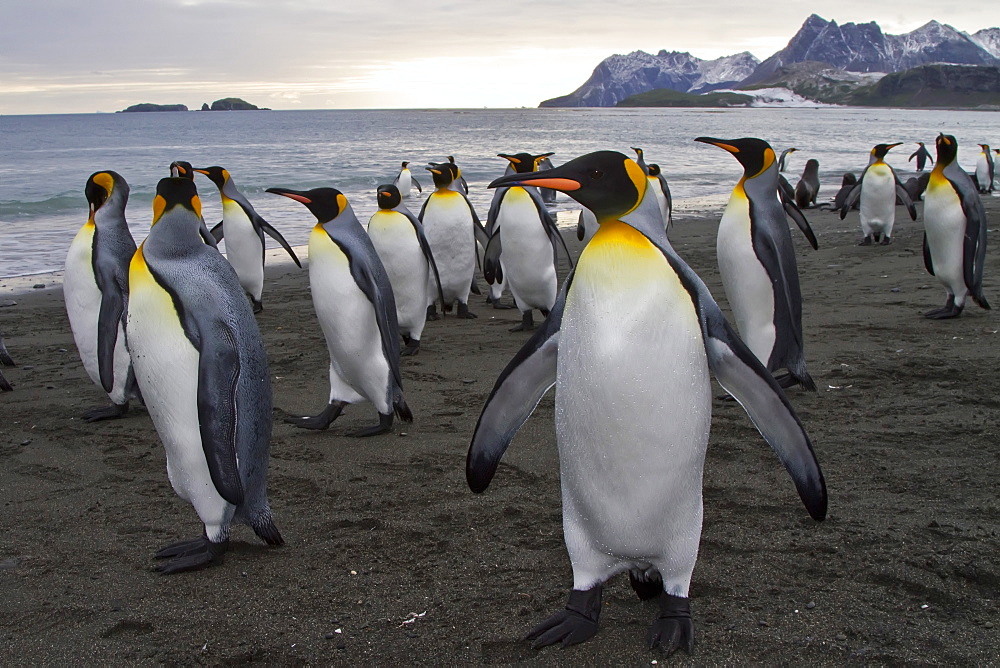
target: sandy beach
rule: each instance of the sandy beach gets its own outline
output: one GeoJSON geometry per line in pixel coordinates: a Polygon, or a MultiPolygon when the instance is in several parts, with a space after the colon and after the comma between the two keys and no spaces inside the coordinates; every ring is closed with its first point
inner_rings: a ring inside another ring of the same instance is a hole
{"type": "MultiPolygon", "coordinates": [[[[583,645],[534,651],[519,638],[564,603],[573,579],[562,536],[558,465],[550,393],[518,434],[487,493],[474,496],[465,484],[465,456],[476,420],[498,374],[528,336],[507,331],[520,320],[517,310],[494,310],[473,296],[474,320],[445,319],[427,324],[419,355],[402,361],[404,388],[416,421],[384,436],[358,440],[344,435],[375,421],[371,405],[352,406],[327,432],[307,432],[283,423],[284,416],[317,413],[327,400],[327,353],[310,299],[307,272],[287,263],[269,267],[259,324],[267,347],[276,405],[269,485],[274,518],[288,544],[268,549],[245,527],[237,527],[223,566],[167,577],[152,571],[154,551],[169,542],[201,533],[194,509],[174,494],[167,479],[163,449],[146,411],[136,407],[124,419],[88,425],[78,415],[107,400],[84,372],[73,342],[59,289],[45,276],[22,282],[0,279],[0,328],[18,367],[2,369],[15,391],[0,394],[0,661],[9,665],[183,664],[362,665],[422,664],[647,665],[662,658],[643,644],[656,605],[638,601],[623,576],[606,585],[600,633],[583,645]]],[[[999,313],[970,304],[956,321],[926,321],[920,313],[944,304],[944,289],[922,267],[922,219],[913,224],[899,207],[893,245],[860,248],[857,214],[807,211],[821,247],[814,252],[793,228],[803,292],[806,357],[819,391],[788,394],[815,446],[829,490],[829,517],[822,524],[811,521],[779,461],[736,402],[716,400],[706,468],[704,532],[690,595],[696,630],[695,654],[672,657],[678,665],[986,665],[1000,663],[1000,432],[999,313]]],[[[671,240],[728,312],[716,265],[717,212],[679,219],[671,240]]],[[[1000,197],[986,197],[992,237],[986,267],[986,296],[1000,310],[1000,264],[998,260],[1000,197]]]]}

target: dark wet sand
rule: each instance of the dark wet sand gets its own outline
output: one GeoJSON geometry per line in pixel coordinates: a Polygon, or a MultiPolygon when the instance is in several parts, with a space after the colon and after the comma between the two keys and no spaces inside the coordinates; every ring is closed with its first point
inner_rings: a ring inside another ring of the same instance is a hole
{"type": "MultiPolygon", "coordinates": [[[[310,433],[282,424],[281,417],[319,411],[327,397],[327,353],[312,309],[306,272],[284,266],[270,270],[261,322],[274,378],[276,416],[272,448],[270,498],[286,547],[266,549],[245,526],[237,528],[223,567],[166,578],[150,570],[155,549],[202,531],[193,509],[171,492],[162,449],[147,414],[141,409],[118,421],[86,425],[76,416],[103,400],[77,358],[58,288],[0,298],[0,326],[19,367],[3,370],[16,389],[0,397],[0,664],[25,664],[413,664],[648,665],[659,657],[644,647],[644,634],[656,607],[638,601],[622,576],[607,586],[601,631],[583,646],[535,652],[519,639],[528,628],[564,604],[572,573],[563,544],[552,396],[546,397],[515,440],[488,492],[478,496],[468,491],[464,476],[465,454],[478,413],[499,372],[527,337],[506,331],[520,319],[516,311],[493,311],[474,298],[475,321],[448,319],[428,324],[421,354],[402,363],[406,397],[417,419],[386,436],[357,441],[343,434],[375,421],[371,406],[353,406],[328,432],[310,433]]],[[[919,314],[944,302],[944,290],[922,269],[920,224],[901,219],[891,247],[858,248],[857,217],[810,212],[822,249],[813,253],[795,230],[802,279],[807,359],[820,390],[789,395],[813,440],[828,483],[831,512],[823,524],[809,519],[782,467],[736,402],[716,401],[705,479],[705,525],[691,592],[697,634],[695,656],[675,655],[676,664],[904,664],[982,665],[1000,662],[1000,381],[998,351],[1000,316],[971,305],[959,320],[932,323],[919,314]]],[[[715,215],[678,221],[674,244],[726,307],[715,264],[715,215]]],[[[1000,309],[996,233],[987,264],[987,296],[1000,309]]],[[[989,198],[993,228],[1000,219],[1000,198],[989,198]]]]}

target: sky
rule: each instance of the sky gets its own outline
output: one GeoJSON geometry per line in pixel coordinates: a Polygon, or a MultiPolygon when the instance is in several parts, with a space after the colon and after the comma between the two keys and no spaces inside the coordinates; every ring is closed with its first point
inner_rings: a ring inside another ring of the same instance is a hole
{"type": "Polygon", "coordinates": [[[135,103],[184,104],[193,109],[224,97],[240,97],[256,105],[276,109],[533,107],[545,99],[570,93],[582,84],[603,59],[617,52],[679,50],[707,60],[748,50],[762,60],[784,47],[811,12],[840,23],[876,21],[887,34],[906,33],[933,19],[970,33],[1000,24],[1000,8],[993,1],[944,3],[939,0],[821,0],[772,3],[723,0],[677,2],[669,0],[464,0],[401,1],[385,0],[3,0],[0,34],[0,114],[115,112],[135,103]]]}

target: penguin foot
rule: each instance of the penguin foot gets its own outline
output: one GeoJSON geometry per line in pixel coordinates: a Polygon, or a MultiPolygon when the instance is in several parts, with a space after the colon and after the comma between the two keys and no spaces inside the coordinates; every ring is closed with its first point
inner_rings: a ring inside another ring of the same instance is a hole
{"type": "Polygon", "coordinates": [[[884,246],[886,245],[890,245],[891,243],[891,238],[885,235],[879,243],[884,246]]]}
{"type": "Polygon", "coordinates": [[[565,609],[557,612],[529,631],[523,640],[532,641],[532,648],[537,649],[560,642],[563,647],[583,642],[594,636],[599,628],[598,621],[601,609],[602,586],[598,585],[587,591],[571,590],[565,609]]]}
{"type": "Polygon", "coordinates": [[[128,401],[121,405],[113,404],[109,406],[95,407],[84,412],[80,417],[87,422],[95,422],[110,419],[117,419],[122,417],[128,412],[128,401]]]}
{"type": "Polygon", "coordinates": [[[392,412],[385,414],[379,414],[379,424],[371,426],[350,434],[353,437],[366,437],[378,435],[391,432],[394,417],[392,412]]]}
{"type": "Polygon", "coordinates": [[[923,316],[929,319],[949,319],[957,317],[962,313],[964,306],[956,306],[954,296],[952,295],[948,297],[947,304],[943,307],[926,312],[923,316]]]}
{"type": "Polygon", "coordinates": [[[535,326],[533,320],[532,312],[530,309],[522,313],[522,322],[514,327],[508,330],[512,332],[525,331],[531,331],[535,329],[535,326]]]}
{"type": "Polygon", "coordinates": [[[662,577],[658,572],[653,572],[648,576],[641,571],[629,571],[629,578],[630,584],[633,590],[641,600],[646,601],[657,597],[664,593],[662,577]]]}
{"type": "Polygon", "coordinates": [[[286,418],[285,422],[300,428],[315,430],[324,430],[328,428],[331,423],[338,418],[347,402],[333,401],[319,414],[315,416],[308,416],[293,418],[286,418]]]}
{"type": "Polygon", "coordinates": [[[873,240],[871,235],[864,237],[864,239],[857,245],[860,246],[869,246],[873,245],[873,240]]]}
{"type": "Polygon", "coordinates": [[[170,559],[154,568],[164,575],[196,570],[223,563],[225,553],[228,546],[228,540],[217,543],[211,542],[205,535],[197,539],[182,541],[168,545],[154,554],[154,559],[170,559]]]}
{"type": "Polygon", "coordinates": [[[436,321],[440,319],[440,317],[438,314],[434,305],[427,306],[426,320],[431,321],[436,321]]]}
{"type": "Polygon", "coordinates": [[[459,302],[457,312],[457,317],[464,319],[474,319],[478,317],[475,313],[472,313],[469,309],[467,304],[459,302]]]}
{"type": "Polygon", "coordinates": [[[658,646],[663,654],[668,656],[679,649],[684,649],[688,654],[692,653],[694,642],[694,627],[690,612],[689,599],[672,595],[662,592],[659,600],[660,612],[647,631],[647,644],[651,650],[658,646]]]}
{"type": "Polygon", "coordinates": [[[411,339],[405,342],[405,346],[401,349],[400,354],[402,356],[413,356],[419,353],[420,347],[420,341],[416,339],[411,339]]]}
{"type": "Polygon", "coordinates": [[[263,311],[263,307],[262,302],[250,297],[250,299],[252,306],[252,310],[255,314],[259,313],[263,311]]]}

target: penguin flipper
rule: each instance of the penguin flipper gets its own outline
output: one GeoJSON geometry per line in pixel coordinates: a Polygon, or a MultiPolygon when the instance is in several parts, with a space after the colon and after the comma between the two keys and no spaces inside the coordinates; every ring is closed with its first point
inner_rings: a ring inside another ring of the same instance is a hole
{"type": "Polygon", "coordinates": [[[474,208],[468,198],[464,196],[473,220],[474,234],[477,242],[485,249],[489,242],[490,235],[480,220],[474,208]]]}
{"type": "Polygon", "coordinates": [[[295,263],[300,268],[302,266],[294,251],[281,234],[266,221],[261,217],[257,216],[256,221],[255,221],[263,231],[278,242],[291,257],[295,263]]]}
{"type": "Polygon", "coordinates": [[[708,313],[704,323],[706,334],[705,342],[709,366],[718,381],[743,407],[760,433],[776,453],[791,476],[801,499],[812,518],[818,521],[825,519],[827,508],[827,498],[825,482],[810,441],[793,409],[772,375],[765,369],[724,318],[716,305],[716,313],[708,313]]]}
{"type": "Polygon", "coordinates": [[[583,217],[583,213],[581,210],[578,220],[576,231],[576,235],[578,240],[582,242],[584,240],[586,233],[586,229],[583,217]]]}
{"type": "Polygon", "coordinates": [[[417,187],[418,191],[422,194],[422,189],[421,185],[415,176],[411,176],[411,183],[417,187]]]}
{"type": "Polygon", "coordinates": [[[789,182],[783,175],[779,174],[778,177],[779,192],[782,202],[794,201],[795,193],[794,189],[789,182]]]}
{"type": "Polygon", "coordinates": [[[909,193],[896,177],[895,184],[895,193],[899,200],[905,207],[912,221],[916,221],[916,210],[912,199],[909,193]]]}
{"type": "Polygon", "coordinates": [[[846,217],[847,213],[855,204],[859,200],[861,193],[861,187],[862,181],[860,178],[856,185],[851,189],[846,197],[840,210],[840,219],[842,220],[846,217]]]}
{"type": "Polygon", "coordinates": [[[413,226],[418,239],[422,252],[428,263],[433,273],[438,290],[438,295],[441,305],[445,303],[442,286],[437,266],[429,243],[425,235],[422,223],[408,209],[403,212],[413,226]]]}
{"type": "Polygon", "coordinates": [[[200,346],[197,401],[202,445],[211,478],[219,494],[231,504],[238,505],[243,502],[244,492],[238,469],[236,450],[236,398],[240,367],[236,336],[230,327],[222,320],[215,319],[199,331],[200,346]]]}
{"type": "Polygon", "coordinates": [[[572,272],[565,282],[548,317],[502,371],[481,412],[467,455],[466,475],[470,490],[479,494],[488,487],[503,455],[516,433],[534,410],[541,398],[556,383],[557,353],[562,316],[568,288],[573,278],[572,272]]]}
{"type": "Polygon", "coordinates": [[[217,243],[222,241],[224,237],[223,221],[220,221],[218,224],[211,228],[210,233],[217,243]]]}
{"type": "Polygon", "coordinates": [[[500,262],[500,258],[502,251],[501,239],[499,234],[494,234],[491,238],[485,250],[483,260],[483,275],[487,282],[492,285],[503,281],[503,271],[500,262]]]}
{"type": "Polygon", "coordinates": [[[574,263],[566,245],[565,241],[559,231],[556,223],[552,216],[549,212],[540,194],[535,191],[529,190],[530,196],[537,209],[540,219],[553,247],[553,256],[554,264],[558,267],[558,249],[561,245],[571,269],[574,267],[574,263]]]}
{"type": "Polygon", "coordinates": [[[966,285],[975,302],[986,309],[990,308],[982,293],[983,264],[985,260],[987,223],[985,211],[980,196],[969,183],[963,188],[960,183],[948,177],[950,183],[960,198],[962,209],[966,217],[966,228],[964,238],[964,276],[966,285]]]}
{"type": "Polygon", "coordinates": [[[793,202],[783,202],[783,207],[787,215],[794,221],[805,236],[814,250],[818,250],[818,243],[814,233],[808,221],[800,209],[793,202]]]}
{"type": "Polygon", "coordinates": [[[113,284],[102,289],[102,296],[98,322],[97,351],[99,375],[103,389],[108,393],[112,392],[114,384],[114,354],[118,335],[118,331],[126,305],[123,293],[113,284]]]}
{"type": "Polygon", "coordinates": [[[935,275],[932,258],[927,238],[926,231],[923,236],[923,257],[925,268],[930,275],[935,275]]]}

